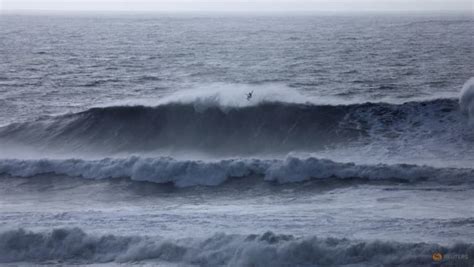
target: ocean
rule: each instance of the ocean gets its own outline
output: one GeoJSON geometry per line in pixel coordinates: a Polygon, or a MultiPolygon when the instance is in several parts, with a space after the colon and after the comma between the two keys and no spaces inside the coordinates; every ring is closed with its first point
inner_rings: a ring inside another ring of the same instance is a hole
{"type": "Polygon", "coordinates": [[[43,265],[240,266],[470,266],[474,265],[474,21],[470,16],[408,14],[328,15],[144,14],[0,15],[0,264],[19,266],[43,265]]]}

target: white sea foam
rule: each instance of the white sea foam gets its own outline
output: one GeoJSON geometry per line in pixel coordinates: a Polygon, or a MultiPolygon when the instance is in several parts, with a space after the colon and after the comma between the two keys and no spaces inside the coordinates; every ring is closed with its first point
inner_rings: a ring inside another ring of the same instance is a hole
{"type": "Polygon", "coordinates": [[[107,158],[99,160],[68,159],[64,160],[50,159],[30,160],[8,159],[0,160],[0,173],[5,173],[13,176],[26,177],[49,173],[92,179],[98,179],[128,177],[136,181],[145,181],[159,183],[172,183],[180,187],[199,185],[218,185],[233,177],[243,177],[256,176],[263,177],[265,181],[269,181],[281,183],[300,182],[312,179],[340,179],[359,178],[373,180],[395,180],[416,181],[420,179],[429,179],[449,182],[458,181],[470,181],[474,176],[474,169],[435,168],[427,166],[401,164],[389,165],[385,164],[371,165],[359,165],[351,163],[339,163],[327,159],[287,157],[283,160],[233,159],[214,161],[186,160],[181,161],[166,157],[160,158],[144,158],[133,156],[126,158],[107,158]]]}
{"type": "Polygon", "coordinates": [[[134,106],[138,105],[147,106],[156,106],[176,103],[183,104],[193,104],[196,110],[201,110],[211,107],[220,107],[223,109],[245,107],[258,105],[259,103],[266,102],[305,103],[312,103],[341,104],[342,101],[336,101],[336,99],[324,99],[316,98],[303,94],[297,90],[280,83],[250,84],[209,83],[191,87],[190,88],[168,93],[157,99],[135,99],[123,101],[114,101],[97,107],[124,106],[134,106]],[[247,100],[246,95],[253,91],[252,99],[247,100]]]}
{"type": "Polygon", "coordinates": [[[461,110],[465,113],[469,115],[471,119],[474,118],[474,77],[472,77],[463,85],[460,96],[459,101],[461,110]]]}
{"type": "Polygon", "coordinates": [[[405,243],[374,241],[364,241],[330,238],[320,238],[313,236],[298,238],[288,235],[278,235],[271,232],[267,232],[261,235],[235,235],[217,234],[201,239],[190,239],[168,240],[158,237],[136,236],[95,235],[87,234],[78,228],[60,228],[47,233],[37,232],[31,232],[20,229],[0,233],[0,263],[27,262],[31,263],[56,262],[79,264],[116,262],[120,263],[135,262],[163,262],[204,266],[330,266],[350,264],[359,264],[363,266],[425,266],[431,263],[431,256],[433,252],[440,251],[445,254],[451,254],[474,256],[474,246],[470,244],[460,244],[450,247],[443,247],[437,244],[417,243],[405,243]]]}
{"type": "MultiPolygon", "coordinates": [[[[191,86],[186,89],[182,89],[178,91],[164,92],[161,96],[154,98],[140,98],[124,100],[112,101],[94,106],[97,107],[132,106],[142,106],[153,107],[170,104],[193,104],[196,110],[201,110],[211,107],[219,107],[224,110],[231,108],[239,108],[257,105],[266,102],[275,102],[293,104],[334,105],[353,105],[367,103],[378,103],[401,104],[406,103],[406,99],[398,98],[385,97],[373,99],[353,97],[349,98],[327,95],[316,95],[304,92],[291,87],[283,83],[265,83],[257,84],[235,83],[227,83],[217,82],[215,83],[207,83],[191,86]],[[246,95],[253,90],[254,94],[251,100],[247,100],[246,95]]],[[[408,100],[417,102],[432,101],[438,99],[452,99],[456,98],[455,93],[444,93],[426,96],[413,97],[408,100]]]]}

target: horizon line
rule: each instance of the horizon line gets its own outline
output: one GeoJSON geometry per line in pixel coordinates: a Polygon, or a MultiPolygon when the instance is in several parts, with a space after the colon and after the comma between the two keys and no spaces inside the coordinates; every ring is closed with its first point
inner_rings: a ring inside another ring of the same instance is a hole
{"type": "Polygon", "coordinates": [[[86,15],[89,14],[93,15],[126,14],[201,14],[217,15],[222,14],[253,15],[269,15],[273,14],[280,15],[299,15],[331,15],[335,14],[368,15],[372,14],[389,15],[451,15],[470,15],[474,20],[474,13],[470,10],[387,10],[285,10],[230,10],[138,10],[92,10],[82,9],[78,10],[66,9],[0,9],[0,15],[4,14],[15,15],[33,15],[37,14],[52,15],[82,14],[86,15]]]}

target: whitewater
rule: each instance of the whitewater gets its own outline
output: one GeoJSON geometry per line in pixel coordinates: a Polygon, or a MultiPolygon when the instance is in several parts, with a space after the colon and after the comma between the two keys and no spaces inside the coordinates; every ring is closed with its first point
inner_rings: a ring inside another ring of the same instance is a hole
{"type": "Polygon", "coordinates": [[[149,16],[99,17],[92,15],[65,17],[54,15],[1,15],[0,26],[0,53],[5,59],[0,66],[0,263],[24,266],[39,264],[206,266],[428,266],[433,263],[432,253],[441,252],[446,258],[440,263],[467,266],[474,260],[474,122],[474,90],[472,41],[473,21],[466,17],[382,16],[325,18],[316,16],[278,17],[149,16]],[[253,90],[254,96],[248,101],[245,95],[253,90]]]}

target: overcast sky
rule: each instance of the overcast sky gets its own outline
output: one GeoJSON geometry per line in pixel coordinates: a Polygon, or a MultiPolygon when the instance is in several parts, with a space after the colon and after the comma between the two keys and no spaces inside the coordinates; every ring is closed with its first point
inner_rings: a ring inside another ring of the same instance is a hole
{"type": "Polygon", "coordinates": [[[276,12],[299,11],[331,11],[352,12],[375,11],[412,11],[461,12],[474,14],[474,0],[218,0],[135,0],[24,0],[0,0],[0,9],[4,11],[19,10],[41,10],[94,11],[193,11],[216,12],[220,11],[253,12],[276,12]]]}

